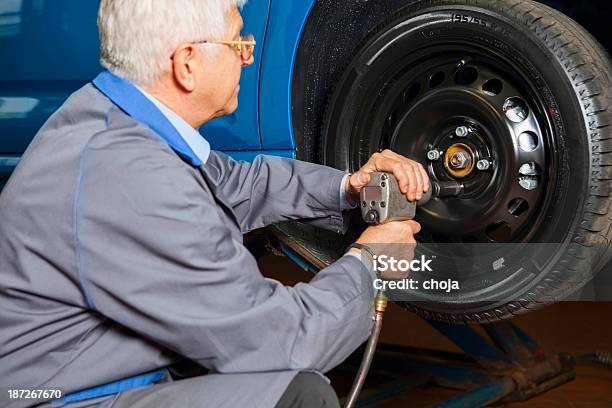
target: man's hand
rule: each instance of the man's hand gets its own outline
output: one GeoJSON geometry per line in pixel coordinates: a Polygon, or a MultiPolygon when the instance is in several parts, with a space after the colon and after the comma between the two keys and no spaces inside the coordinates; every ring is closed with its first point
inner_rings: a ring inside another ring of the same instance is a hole
{"type": "MultiPolygon", "coordinates": [[[[356,242],[370,247],[379,255],[393,256],[398,259],[413,260],[416,242],[413,236],[421,230],[420,224],[413,220],[407,221],[395,221],[366,228],[356,242]]],[[[408,276],[409,271],[399,271],[387,270],[381,277],[385,279],[402,279],[408,276]]],[[[352,248],[349,251],[360,253],[360,249],[352,248]]]]}
{"type": "Polygon", "coordinates": [[[394,221],[382,224],[367,227],[356,241],[358,243],[366,245],[371,244],[417,244],[413,236],[420,231],[421,227],[419,223],[413,220],[408,220],[406,221],[394,221]]]}
{"type": "Polygon", "coordinates": [[[358,202],[358,195],[362,188],[369,182],[370,178],[369,173],[376,172],[388,172],[393,174],[396,178],[401,192],[411,201],[420,200],[424,192],[429,190],[430,186],[428,174],[420,163],[416,162],[387,149],[380,153],[374,153],[363,167],[358,171],[351,175],[345,188],[349,201],[358,202]]]}

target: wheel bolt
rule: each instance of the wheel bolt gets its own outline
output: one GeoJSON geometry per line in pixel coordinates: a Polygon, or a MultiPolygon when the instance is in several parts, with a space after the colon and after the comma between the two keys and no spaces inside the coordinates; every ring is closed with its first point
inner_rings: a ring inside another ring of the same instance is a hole
{"type": "Polygon", "coordinates": [[[476,165],[477,169],[483,171],[487,170],[491,167],[491,163],[489,160],[485,159],[481,159],[477,161],[476,165]]]}
{"type": "Polygon", "coordinates": [[[464,137],[468,135],[469,131],[468,127],[466,126],[460,126],[455,129],[455,135],[458,137],[464,137]]]}
{"type": "Polygon", "coordinates": [[[427,152],[427,156],[428,160],[434,161],[439,159],[441,155],[441,153],[437,150],[433,149],[435,150],[430,150],[427,152]]]}

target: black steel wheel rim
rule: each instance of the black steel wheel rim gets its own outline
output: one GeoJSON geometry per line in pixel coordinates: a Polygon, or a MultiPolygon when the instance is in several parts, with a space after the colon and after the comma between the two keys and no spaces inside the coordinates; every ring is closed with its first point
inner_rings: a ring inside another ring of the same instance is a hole
{"type": "Polygon", "coordinates": [[[357,113],[352,130],[349,152],[349,167],[355,169],[365,162],[371,153],[388,148],[421,162],[434,180],[455,180],[464,185],[464,192],[458,197],[434,199],[420,211],[418,220],[425,226],[420,240],[427,242],[524,242],[534,238],[553,195],[557,159],[554,133],[545,102],[533,82],[532,75],[495,50],[483,45],[454,42],[433,44],[405,55],[388,52],[381,55],[376,62],[383,68],[362,77],[360,85],[368,91],[357,113]],[[467,159],[458,170],[446,156],[447,152],[461,153],[460,158],[467,159]]]}

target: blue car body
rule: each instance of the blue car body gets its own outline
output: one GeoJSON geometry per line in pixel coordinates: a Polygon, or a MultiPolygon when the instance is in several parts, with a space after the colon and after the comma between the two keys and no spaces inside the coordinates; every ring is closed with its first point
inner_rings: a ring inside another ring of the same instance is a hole
{"type": "MultiPolygon", "coordinates": [[[[0,189],[37,131],[52,113],[57,110],[69,95],[95,77],[102,69],[99,64],[99,46],[96,19],[99,1],[65,0],[1,0],[0,5],[0,53],[2,60],[0,67],[0,189]]],[[[261,152],[294,158],[295,146],[292,133],[290,100],[293,64],[299,43],[300,35],[315,0],[288,1],[250,0],[242,11],[245,25],[244,31],[253,33],[258,42],[253,65],[243,70],[239,108],[234,114],[215,120],[202,128],[202,133],[215,149],[225,151],[236,158],[249,160],[261,152]]]]}

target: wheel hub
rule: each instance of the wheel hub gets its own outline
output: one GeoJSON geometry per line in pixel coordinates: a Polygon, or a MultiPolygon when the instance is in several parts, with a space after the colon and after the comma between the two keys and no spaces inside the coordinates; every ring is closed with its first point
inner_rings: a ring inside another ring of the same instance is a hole
{"type": "Polygon", "coordinates": [[[474,168],[475,159],[475,155],[471,148],[467,145],[462,143],[455,143],[446,150],[444,157],[444,165],[449,175],[455,178],[463,178],[470,174],[474,168]]]}

